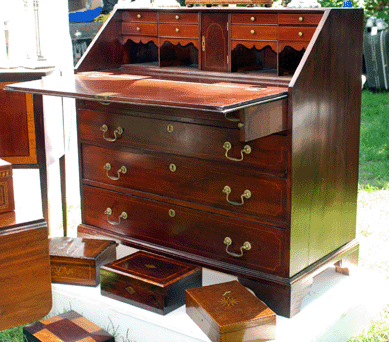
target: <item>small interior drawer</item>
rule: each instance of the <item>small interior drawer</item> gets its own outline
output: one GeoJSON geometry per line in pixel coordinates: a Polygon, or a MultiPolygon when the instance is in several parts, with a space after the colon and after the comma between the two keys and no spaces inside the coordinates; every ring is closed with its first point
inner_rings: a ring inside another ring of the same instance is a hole
{"type": "Polygon", "coordinates": [[[157,12],[139,11],[125,11],[123,12],[122,13],[122,20],[125,22],[157,22],[158,20],[158,14],[157,12]]]}
{"type": "Polygon", "coordinates": [[[198,14],[196,13],[191,13],[175,12],[171,13],[161,12],[159,15],[159,22],[162,23],[198,23],[198,14]]]}
{"type": "Polygon", "coordinates": [[[196,38],[199,36],[198,25],[196,24],[181,24],[177,23],[179,24],[160,24],[159,27],[159,33],[160,37],[179,37],[196,38]]]}
{"type": "Polygon", "coordinates": [[[278,30],[279,40],[282,41],[310,41],[316,29],[316,27],[288,27],[284,26],[286,27],[279,27],[278,30]]]}
{"type": "Polygon", "coordinates": [[[277,40],[277,26],[270,26],[248,25],[232,25],[232,32],[231,30],[232,39],[240,39],[263,40],[277,40]]]}
{"type": "Polygon", "coordinates": [[[320,21],[322,17],[322,14],[310,14],[299,13],[295,14],[279,14],[278,19],[278,24],[283,25],[317,25],[320,21]]]}
{"type": "Polygon", "coordinates": [[[277,24],[277,15],[275,14],[261,14],[253,13],[249,14],[237,13],[233,13],[232,16],[232,24],[248,24],[252,25],[259,24],[277,24]]]}
{"type": "Polygon", "coordinates": [[[136,35],[157,36],[157,25],[153,24],[143,23],[138,23],[134,22],[132,23],[123,23],[122,26],[122,34],[127,35],[136,35]]]}

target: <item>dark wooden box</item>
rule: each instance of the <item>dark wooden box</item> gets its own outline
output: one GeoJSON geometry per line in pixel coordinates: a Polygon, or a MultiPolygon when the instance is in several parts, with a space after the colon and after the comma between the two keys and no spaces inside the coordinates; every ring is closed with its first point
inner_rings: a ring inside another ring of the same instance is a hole
{"type": "Polygon", "coordinates": [[[201,286],[202,282],[202,268],[160,256],[140,251],[109,264],[105,265],[100,268],[101,283],[101,293],[106,296],[164,315],[185,304],[185,289],[201,286]]]}
{"type": "Polygon", "coordinates": [[[12,170],[12,165],[8,162],[4,160],[0,159],[0,213],[10,212],[15,210],[14,195],[13,187],[12,170]]]}
{"type": "Polygon", "coordinates": [[[100,283],[99,266],[116,260],[116,248],[117,244],[115,241],[99,239],[60,237],[55,237],[50,239],[50,256],[52,283],[60,283],[92,286],[96,286],[100,283]]]}
{"type": "Polygon", "coordinates": [[[62,314],[45,319],[26,326],[23,329],[23,334],[27,341],[34,342],[47,342],[51,341],[62,342],[114,342],[115,340],[113,336],[73,310],[62,314]]]}
{"type": "Polygon", "coordinates": [[[186,312],[212,341],[236,342],[245,341],[266,341],[275,339],[276,331],[276,316],[274,312],[242,285],[237,281],[233,281],[224,283],[196,288],[186,290],[186,312]]]}

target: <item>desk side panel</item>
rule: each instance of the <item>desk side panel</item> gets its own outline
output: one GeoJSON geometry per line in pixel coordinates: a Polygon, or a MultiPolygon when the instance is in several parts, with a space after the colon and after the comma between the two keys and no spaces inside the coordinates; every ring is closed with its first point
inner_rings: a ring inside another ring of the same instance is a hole
{"type": "Polygon", "coordinates": [[[290,272],[291,276],[343,245],[355,237],[360,123],[361,93],[363,12],[361,9],[346,10],[342,9],[332,9],[326,12],[320,24],[321,28],[315,35],[291,82],[289,92],[291,105],[289,113],[292,133],[291,138],[291,176],[290,180],[291,192],[291,267],[290,272]]]}

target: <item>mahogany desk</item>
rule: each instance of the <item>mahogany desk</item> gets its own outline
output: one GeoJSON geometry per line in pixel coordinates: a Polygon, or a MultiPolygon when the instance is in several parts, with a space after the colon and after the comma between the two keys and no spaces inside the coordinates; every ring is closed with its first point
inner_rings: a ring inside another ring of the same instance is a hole
{"type": "Polygon", "coordinates": [[[96,37],[77,66],[77,74],[65,82],[37,81],[7,87],[12,90],[77,98],[77,110],[82,212],[82,222],[77,229],[80,236],[104,236],[116,239],[127,245],[181,259],[238,276],[239,280],[251,289],[277,314],[290,317],[299,312],[302,299],[309,290],[313,276],[332,264],[346,262],[357,263],[359,244],[355,238],[361,89],[363,9],[294,9],[206,7],[181,8],[118,8],[96,37]]]}

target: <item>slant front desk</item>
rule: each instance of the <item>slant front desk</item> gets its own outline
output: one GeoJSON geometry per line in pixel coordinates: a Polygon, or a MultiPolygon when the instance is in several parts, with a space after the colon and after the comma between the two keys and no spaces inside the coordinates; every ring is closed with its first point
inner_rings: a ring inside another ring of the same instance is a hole
{"type": "Polygon", "coordinates": [[[104,236],[138,248],[173,257],[239,276],[241,283],[250,288],[278,314],[290,317],[299,312],[302,299],[309,290],[313,276],[335,262],[340,270],[346,272],[345,260],[357,264],[359,245],[355,238],[361,89],[363,12],[359,9],[319,9],[311,10],[256,8],[201,7],[164,9],[117,9],[104,25],[78,64],[74,78],[10,85],[7,89],[77,98],[77,108],[82,210],[82,222],[77,229],[80,236],[104,236]]]}

